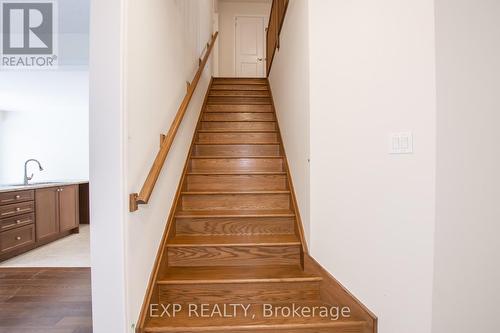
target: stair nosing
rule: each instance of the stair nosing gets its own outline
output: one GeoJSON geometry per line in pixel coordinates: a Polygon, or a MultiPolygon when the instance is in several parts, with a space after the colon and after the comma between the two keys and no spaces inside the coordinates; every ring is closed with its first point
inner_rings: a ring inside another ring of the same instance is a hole
{"type": "Polygon", "coordinates": [[[175,217],[176,219],[189,218],[254,218],[271,217],[269,218],[277,217],[275,218],[282,217],[296,217],[296,214],[290,210],[290,213],[266,213],[238,214],[211,214],[213,215],[207,214],[192,214],[192,211],[183,211],[184,213],[179,216],[176,212],[175,217]]]}
{"type": "MultiPolygon", "coordinates": [[[[167,243],[166,248],[196,248],[203,247],[201,248],[210,247],[272,247],[295,246],[302,246],[300,241],[295,242],[282,242],[276,243],[278,242],[244,243],[209,243],[199,244],[179,243],[177,244],[167,243]]],[[[205,236],[208,237],[210,236],[205,236]]]]}
{"type": "Polygon", "coordinates": [[[293,283],[304,282],[318,282],[323,281],[323,278],[319,276],[310,276],[306,277],[299,277],[277,278],[264,277],[260,278],[241,278],[219,279],[215,279],[211,280],[207,279],[195,279],[191,280],[173,279],[166,279],[164,278],[157,281],[157,284],[162,285],[182,285],[205,284],[236,284],[259,283],[274,283],[289,282],[293,283]]]}
{"type": "Polygon", "coordinates": [[[189,176],[192,175],[287,175],[287,173],[285,172],[188,172],[185,174],[189,176]]]}
{"type": "Polygon", "coordinates": [[[189,158],[194,159],[282,159],[285,157],[283,156],[192,156],[189,158]]]}
{"type": "Polygon", "coordinates": [[[181,192],[181,195],[239,195],[266,194],[291,194],[291,191],[287,190],[281,190],[283,191],[277,190],[275,191],[273,190],[269,191],[205,191],[207,192],[201,191],[185,191],[181,192]]]}
{"type": "Polygon", "coordinates": [[[267,142],[259,143],[251,142],[253,143],[235,142],[228,143],[224,142],[208,143],[202,142],[195,142],[194,145],[215,145],[219,146],[226,145],[243,145],[256,146],[260,145],[264,146],[279,145],[281,144],[278,142],[267,142]]]}
{"type": "Polygon", "coordinates": [[[278,133],[278,131],[276,130],[236,130],[232,129],[226,130],[212,130],[201,129],[197,130],[197,133],[278,133]]]}
{"type": "Polygon", "coordinates": [[[207,332],[234,331],[237,330],[241,331],[270,330],[276,331],[277,330],[283,330],[319,328],[341,327],[358,326],[365,326],[368,322],[360,320],[354,320],[352,321],[337,321],[309,323],[301,323],[293,324],[289,323],[285,324],[275,324],[271,323],[267,324],[247,325],[229,325],[207,326],[198,326],[194,327],[190,326],[176,326],[174,327],[170,326],[150,328],[146,327],[145,332],[157,333],[164,332],[177,332],[185,328],[190,330],[188,331],[207,332]]]}

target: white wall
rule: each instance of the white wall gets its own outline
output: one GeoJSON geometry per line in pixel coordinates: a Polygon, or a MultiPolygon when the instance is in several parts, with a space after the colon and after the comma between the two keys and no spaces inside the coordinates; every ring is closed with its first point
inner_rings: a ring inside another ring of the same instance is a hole
{"type": "Polygon", "coordinates": [[[34,164],[29,166],[29,172],[36,174],[32,181],[43,181],[73,179],[88,179],[89,173],[88,96],[88,68],[73,68],[69,70],[22,72],[3,72],[0,78],[0,109],[9,110],[2,112],[0,136],[0,184],[19,183],[23,181],[24,162],[31,157],[39,160],[44,168],[43,172],[38,172],[38,167],[34,164]]]}
{"type": "Polygon", "coordinates": [[[124,22],[124,0],[112,0],[108,1],[92,0],[91,8],[90,83],[90,162],[91,250],[92,292],[92,307],[93,333],[114,332],[126,332],[126,302],[125,237],[127,202],[125,180],[125,160],[124,153],[126,141],[123,80],[124,50],[123,28],[124,22]]]}
{"type": "Polygon", "coordinates": [[[308,163],[310,145],[309,116],[309,35],[308,2],[304,0],[296,0],[289,3],[287,14],[282,30],[280,45],[280,51],[277,51],[269,78],[272,89],[277,114],[290,167],[300,212],[307,238],[310,233],[309,206],[310,185],[309,161],[308,163]]]}
{"type": "MultiPolygon", "coordinates": [[[[140,190],[158,150],[160,133],[166,133],[186,92],[186,81],[191,80],[198,67],[198,59],[212,35],[212,0],[170,1],[158,0],[145,2],[140,0],[130,0],[127,14],[126,87],[126,108],[128,139],[126,144],[127,184],[127,193],[132,193],[140,190]]],[[[211,59],[200,81],[198,87],[179,130],[149,204],[141,207],[138,212],[128,214],[126,224],[127,233],[126,242],[128,316],[129,326],[137,321],[162,234],[182,172],[201,107],[211,76],[211,59]]]]}
{"type": "Polygon", "coordinates": [[[36,166],[32,165],[29,171],[35,173],[34,181],[43,181],[73,179],[88,179],[89,175],[89,137],[88,133],[89,127],[88,115],[89,101],[88,72],[89,34],[89,0],[65,0],[58,3],[58,68],[53,70],[3,70],[0,75],[0,150],[0,183],[18,183],[23,181],[23,169],[25,160],[32,158],[39,159],[45,170],[39,173],[36,166]]]}
{"type": "Polygon", "coordinates": [[[219,0],[218,6],[219,16],[219,69],[219,76],[224,77],[235,77],[235,17],[239,15],[260,16],[265,16],[265,21],[267,25],[271,7],[271,1],[266,0],[258,1],[239,1],[219,0]]]}
{"type": "Polygon", "coordinates": [[[437,207],[434,291],[433,333],[464,333],[472,332],[483,333],[499,331],[497,322],[500,296],[500,251],[498,239],[500,232],[500,207],[498,203],[500,196],[500,158],[498,144],[500,137],[498,127],[500,123],[500,20],[500,2],[488,0],[436,0],[437,64],[437,207]]]}
{"type": "Polygon", "coordinates": [[[434,9],[433,0],[386,0],[374,2],[365,0],[336,1],[309,1],[310,43],[310,67],[311,213],[311,253],[324,266],[379,317],[380,331],[386,333],[430,333],[431,323],[435,188],[435,82],[434,9]],[[416,151],[411,155],[388,155],[388,133],[399,131],[413,131],[416,151]]]}

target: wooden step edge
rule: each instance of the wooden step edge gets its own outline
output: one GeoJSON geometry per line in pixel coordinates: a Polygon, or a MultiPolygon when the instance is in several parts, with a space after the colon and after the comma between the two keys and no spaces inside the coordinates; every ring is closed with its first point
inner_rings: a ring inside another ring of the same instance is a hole
{"type": "Polygon", "coordinates": [[[281,156],[217,156],[211,155],[213,156],[207,155],[209,156],[191,156],[191,159],[282,159],[285,157],[281,156]]]}
{"type": "Polygon", "coordinates": [[[255,97],[266,98],[270,98],[270,95],[268,90],[244,90],[233,89],[229,90],[219,89],[211,89],[209,93],[210,98],[211,97],[255,97]],[[227,93],[232,93],[230,94],[223,94],[221,95],[214,92],[220,92],[223,91],[227,93]],[[244,92],[249,94],[239,94],[234,92],[244,92]],[[268,94],[259,94],[255,92],[264,92],[268,94]]]}
{"type": "Polygon", "coordinates": [[[277,130],[236,130],[232,129],[226,130],[212,130],[200,129],[196,131],[198,132],[196,133],[277,133],[277,130]]]}
{"type": "Polygon", "coordinates": [[[255,88],[249,89],[242,88],[239,86],[243,86],[243,84],[234,85],[232,84],[219,84],[217,83],[210,88],[210,93],[215,92],[222,92],[220,91],[229,92],[267,92],[269,95],[269,89],[252,89],[255,88]],[[231,87],[231,89],[220,88],[219,86],[234,86],[236,87],[231,87]]]}
{"type": "Polygon", "coordinates": [[[181,195],[245,195],[266,194],[291,194],[291,192],[287,190],[276,190],[274,191],[189,191],[181,192],[181,195]]]}
{"type": "Polygon", "coordinates": [[[263,146],[267,146],[280,145],[280,143],[278,142],[265,142],[259,143],[253,142],[249,143],[241,142],[232,142],[228,143],[224,142],[225,143],[219,142],[212,143],[198,142],[193,143],[196,145],[200,145],[207,146],[205,145],[224,146],[242,145],[257,146],[261,145],[263,146]]]}
{"type": "Polygon", "coordinates": [[[252,175],[250,176],[257,175],[287,175],[287,173],[285,172],[187,172],[186,175],[189,176],[207,175],[212,176],[240,176],[252,175]]]}
{"type": "Polygon", "coordinates": [[[239,284],[262,283],[286,283],[315,282],[321,282],[323,279],[319,276],[306,276],[302,277],[296,277],[274,278],[239,278],[217,279],[195,279],[191,280],[179,279],[162,279],[157,281],[157,285],[185,285],[208,284],[239,284]]]}
{"type": "Polygon", "coordinates": [[[210,218],[279,218],[288,217],[293,218],[296,216],[294,212],[286,213],[242,213],[239,211],[241,213],[227,214],[195,214],[187,212],[183,212],[181,215],[177,214],[175,216],[176,219],[189,218],[189,219],[196,218],[205,218],[203,219],[210,218]]]}
{"type": "Polygon", "coordinates": [[[213,84],[214,85],[253,85],[268,86],[267,82],[265,81],[256,81],[240,82],[234,81],[230,83],[229,84],[226,80],[214,79],[213,84]],[[225,83],[221,83],[219,82],[223,82],[226,81],[225,83]]]}
{"type": "Polygon", "coordinates": [[[201,122],[212,122],[237,123],[267,123],[276,122],[276,120],[203,120],[202,118],[201,122]]]}
{"type": "MultiPolygon", "coordinates": [[[[212,114],[225,114],[229,113],[250,114],[255,115],[253,114],[258,114],[275,113],[271,110],[266,112],[258,111],[247,110],[241,111],[221,110],[216,110],[218,111],[208,111],[204,114],[214,115],[212,114]]],[[[219,105],[222,106],[228,106],[228,104],[222,104],[224,105],[219,105]]],[[[214,104],[210,106],[219,106],[214,104]]]]}
{"type": "Polygon", "coordinates": [[[275,324],[239,325],[200,326],[194,327],[190,326],[180,327],[182,326],[149,327],[145,326],[145,333],[156,333],[179,332],[185,331],[188,332],[218,332],[225,331],[229,332],[242,331],[256,332],[257,330],[262,331],[268,330],[273,333],[280,331],[286,332],[288,330],[299,330],[327,328],[361,328],[366,327],[367,323],[364,321],[355,320],[351,321],[338,321],[310,323],[302,323],[294,324],[290,323],[284,324],[275,324]]]}
{"type": "MultiPolygon", "coordinates": [[[[204,111],[206,114],[223,113],[246,113],[259,114],[263,114],[274,113],[274,111],[273,110],[267,111],[244,111],[230,110],[218,111],[220,110],[214,111],[206,111],[206,107],[204,111]]],[[[211,106],[217,106],[217,104],[211,104],[211,106]]],[[[221,104],[225,106],[229,105],[231,104],[221,104]]]]}
{"type": "MultiPolygon", "coordinates": [[[[168,248],[196,248],[203,247],[201,248],[210,247],[272,247],[295,246],[300,246],[302,245],[300,241],[289,241],[287,242],[236,242],[230,243],[232,242],[225,243],[221,242],[205,243],[167,243],[166,246],[168,248]]],[[[205,237],[210,238],[210,236],[200,236],[205,237]]]]}
{"type": "Polygon", "coordinates": [[[212,236],[208,235],[204,236],[185,236],[179,235],[169,239],[166,245],[168,247],[174,248],[187,247],[191,248],[194,247],[271,247],[294,246],[300,246],[301,244],[300,239],[294,234],[285,235],[247,236],[226,235],[212,236]]]}

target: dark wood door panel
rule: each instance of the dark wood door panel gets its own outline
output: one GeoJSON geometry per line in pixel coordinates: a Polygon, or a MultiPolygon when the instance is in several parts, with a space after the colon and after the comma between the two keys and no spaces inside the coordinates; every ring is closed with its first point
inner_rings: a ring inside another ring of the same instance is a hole
{"type": "Polygon", "coordinates": [[[60,232],[70,230],[78,227],[79,223],[78,222],[79,218],[78,213],[79,206],[78,201],[78,189],[77,185],[72,185],[70,186],[66,186],[59,188],[59,222],[60,232]]]}
{"type": "Polygon", "coordinates": [[[57,188],[45,188],[43,189],[37,189],[35,193],[36,211],[36,237],[38,241],[48,237],[56,235],[59,233],[58,213],[58,195],[57,188]]]}

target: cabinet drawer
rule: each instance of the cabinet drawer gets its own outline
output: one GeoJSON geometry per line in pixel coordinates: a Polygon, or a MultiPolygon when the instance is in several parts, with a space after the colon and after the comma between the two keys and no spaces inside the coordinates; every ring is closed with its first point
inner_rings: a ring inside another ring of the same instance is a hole
{"type": "Polygon", "coordinates": [[[1,232],[25,225],[32,224],[35,222],[35,216],[32,212],[32,214],[27,214],[16,216],[9,218],[0,220],[0,232],[1,232]]]}
{"type": "Polygon", "coordinates": [[[23,246],[31,244],[35,242],[35,229],[33,224],[29,225],[6,231],[0,234],[0,253],[3,253],[11,251],[23,246]]]}
{"type": "Polygon", "coordinates": [[[24,191],[16,191],[12,192],[0,193],[0,205],[4,205],[27,201],[33,201],[34,199],[34,190],[28,190],[24,191]]]}
{"type": "Polygon", "coordinates": [[[12,204],[10,205],[0,206],[0,219],[3,219],[18,215],[30,213],[34,212],[34,203],[35,202],[31,201],[29,202],[25,202],[12,204]]]}

